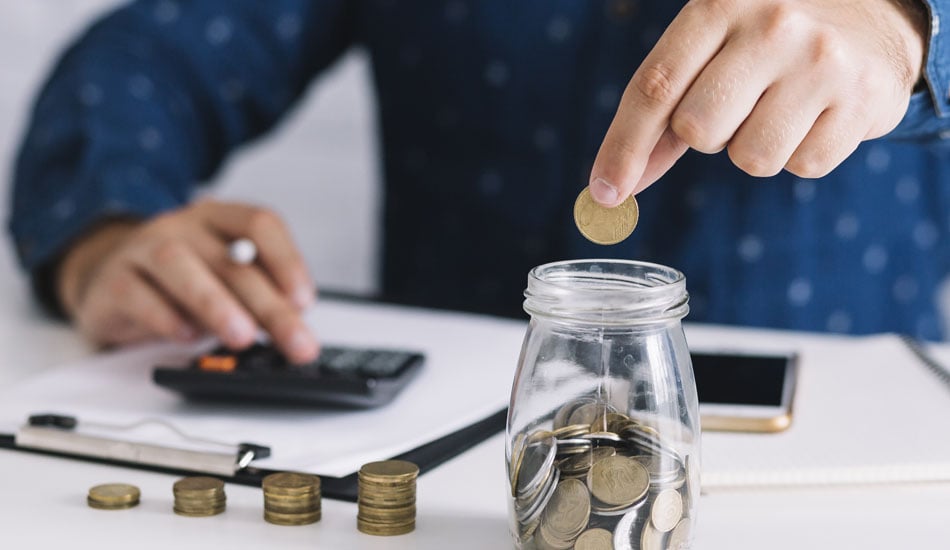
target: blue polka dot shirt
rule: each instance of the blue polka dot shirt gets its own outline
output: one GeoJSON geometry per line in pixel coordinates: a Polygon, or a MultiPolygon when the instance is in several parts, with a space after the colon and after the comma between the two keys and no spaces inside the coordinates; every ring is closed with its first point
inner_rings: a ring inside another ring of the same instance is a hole
{"type": "MultiPolygon", "coordinates": [[[[803,180],[786,173],[766,180],[751,178],[734,167],[726,156],[688,153],[662,181],[640,194],[641,221],[633,236],[618,246],[602,247],[587,242],[576,230],[571,215],[574,198],[587,183],[591,165],[627,81],[684,3],[637,0],[422,0],[410,3],[391,0],[207,0],[203,1],[146,0],[129,3],[98,21],[63,54],[39,95],[17,160],[11,229],[21,260],[41,289],[61,252],[88,227],[109,216],[149,217],[186,203],[197,186],[211,179],[232,150],[267,131],[284,116],[315,78],[351,46],[369,51],[377,94],[384,175],[382,296],[397,301],[502,314],[518,314],[527,271],[540,263],[568,258],[615,257],[655,261],[684,271],[691,296],[690,320],[847,333],[898,331],[936,340],[944,335],[939,296],[948,272],[950,187],[947,141],[950,136],[950,42],[935,32],[928,45],[927,86],[914,95],[902,124],[886,138],[864,143],[836,170],[821,180],[803,180]]],[[[928,0],[934,16],[946,13],[950,0],[928,0]]]]}

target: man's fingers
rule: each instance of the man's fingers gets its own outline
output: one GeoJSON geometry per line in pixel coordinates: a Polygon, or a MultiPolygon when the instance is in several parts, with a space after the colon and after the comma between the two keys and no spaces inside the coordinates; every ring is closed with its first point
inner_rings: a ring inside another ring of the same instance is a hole
{"type": "Polygon", "coordinates": [[[277,346],[291,362],[299,364],[313,361],[318,353],[318,345],[313,335],[301,319],[299,314],[285,296],[281,295],[267,276],[256,266],[227,266],[222,271],[222,276],[241,301],[245,304],[277,346]]]}
{"type": "Polygon", "coordinates": [[[241,204],[206,201],[198,207],[204,210],[202,217],[210,225],[210,229],[226,240],[231,240],[244,237],[254,241],[258,255],[258,261],[265,269],[285,295],[289,297],[298,308],[303,309],[312,304],[315,298],[315,288],[305,263],[288,229],[279,216],[266,209],[241,204]]]}
{"type": "Polygon", "coordinates": [[[197,329],[187,322],[166,297],[147,280],[134,271],[130,265],[103,275],[106,279],[99,288],[99,293],[109,296],[89,296],[97,305],[81,308],[77,321],[84,332],[97,341],[109,344],[124,344],[158,336],[179,341],[189,341],[199,334],[197,329]]]}
{"type": "Polygon", "coordinates": [[[673,130],[689,147],[703,153],[710,154],[718,152],[725,148],[764,94],[780,76],[780,69],[784,64],[781,52],[768,51],[762,48],[757,36],[747,36],[729,41],[701,71],[672,114],[670,125],[673,130]]]}
{"type": "Polygon", "coordinates": [[[602,205],[612,207],[626,199],[641,180],[652,152],[669,125],[672,114],[696,77],[722,46],[728,29],[729,16],[716,7],[725,3],[701,1],[688,3],[667,29],[654,48],[634,74],[624,93],[617,112],[608,130],[594,163],[590,180],[590,188],[593,198],[602,205]]]}
{"type": "Polygon", "coordinates": [[[143,248],[141,254],[136,259],[137,267],[151,279],[190,316],[216,335],[228,346],[236,348],[246,347],[255,341],[257,327],[253,319],[212,271],[205,261],[187,244],[178,240],[168,240],[143,248]]]}
{"type": "Polygon", "coordinates": [[[867,131],[868,120],[863,113],[853,114],[839,107],[832,107],[821,114],[787,163],[785,168],[790,172],[803,178],[818,178],[824,176],[841,163],[856,150],[867,131]]]}
{"type": "Polygon", "coordinates": [[[769,177],[779,173],[799,146],[827,105],[827,97],[822,93],[820,84],[813,85],[813,93],[805,89],[813,83],[806,80],[785,79],[768,90],[736,133],[728,147],[729,157],[736,166],[748,174],[758,177],[769,177]]]}
{"type": "Polygon", "coordinates": [[[633,194],[639,193],[654,183],[678,161],[689,148],[687,144],[674,133],[671,128],[667,128],[651,153],[641,179],[635,187],[633,194]]]}

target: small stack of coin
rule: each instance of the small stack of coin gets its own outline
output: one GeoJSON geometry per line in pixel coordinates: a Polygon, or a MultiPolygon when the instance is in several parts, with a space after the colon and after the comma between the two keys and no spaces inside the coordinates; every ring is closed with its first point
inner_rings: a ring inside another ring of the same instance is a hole
{"type": "Polygon", "coordinates": [[[279,525],[304,525],[316,522],[321,519],[321,507],[320,478],[315,475],[285,472],[267,475],[262,482],[264,498],[264,519],[271,523],[279,525]]]}
{"type": "Polygon", "coordinates": [[[225,511],[226,503],[226,496],[224,490],[224,484],[221,480],[210,477],[188,477],[178,481],[173,485],[174,501],[173,509],[176,514],[193,517],[200,517],[217,515],[225,511]]]}
{"type": "Polygon", "coordinates": [[[416,510],[416,481],[419,471],[418,467],[410,462],[398,460],[391,460],[365,464],[358,473],[358,509],[357,526],[360,531],[366,534],[388,536],[404,534],[414,530],[416,510]]]}
{"type": "Polygon", "coordinates": [[[140,503],[140,490],[136,487],[132,485],[119,483],[111,483],[94,486],[88,491],[87,501],[88,505],[93,508],[107,510],[115,510],[132,508],[140,503]]]}

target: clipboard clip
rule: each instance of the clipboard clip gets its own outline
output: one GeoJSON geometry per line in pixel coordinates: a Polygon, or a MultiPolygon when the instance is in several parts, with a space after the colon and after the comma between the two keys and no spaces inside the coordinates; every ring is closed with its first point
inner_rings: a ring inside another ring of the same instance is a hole
{"type": "Polygon", "coordinates": [[[218,475],[231,476],[248,466],[252,461],[269,457],[272,451],[269,447],[253,443],[227,443],[193,436],[185,433],[172,424],[162,419],[146,419],[126,425],[85,422],[80,423],[76,417],[53,413],[41,413],[30,416],[26,425],[22,426],[15,435],[15,441],[18,446],[130,463],[171,468],[218,475]],[[181,444],[174,446],[143,442],[113,436],[125,435],[145,427],[159,427],[172,435],[181,444]]]}

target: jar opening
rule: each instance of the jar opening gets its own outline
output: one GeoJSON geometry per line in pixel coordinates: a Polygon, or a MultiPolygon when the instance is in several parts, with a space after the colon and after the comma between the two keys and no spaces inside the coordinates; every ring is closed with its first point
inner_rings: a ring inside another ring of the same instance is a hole
{"type": "Polygon", "coordinates": [[[685,317],[688,312],[688,297],[685,284],[685,277],[680,271],[657,264],[628,260],[597,259],[564,261],[541,265],[531,270],[525,295],[524,307],[528,314],[562,318],[574,321],[601,324],[644,324],[685,317]]]}

